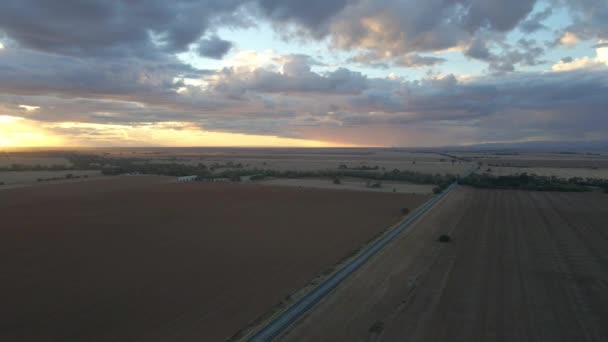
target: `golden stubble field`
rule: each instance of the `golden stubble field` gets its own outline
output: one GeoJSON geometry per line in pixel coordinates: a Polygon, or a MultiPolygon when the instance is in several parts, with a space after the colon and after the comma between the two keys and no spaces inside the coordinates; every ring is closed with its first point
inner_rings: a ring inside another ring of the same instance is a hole
{"type": "Polygon", "coordinates": [[[481,162],[481,166],[477,173],[486,173],[497,176],[514,175],[523,173],[534,174],[542,176],[554,176],[562,178],[570,178],[572,177],[608,179],[608,153],[595,151],[593,152],[562,153],[536,152],[514,152],[510,153],[504,152],[483,152],[452,153],[452,155],[464,158],[472,161],[477,165],[481,162]]]}
{"type": "Polygon", "coordinates": [[[608,195],[596,193],[535,192],[512,190],[479,190],[461,187],[451,193],[435,208],[414,225],[409,233],[400,236],[354,274],[283,337],[282,341],[522,341],[607,341],[608,334],[608,195]],[[453,240],[445,245],[435,240],[441,234],[450,234],[453,240]]]}

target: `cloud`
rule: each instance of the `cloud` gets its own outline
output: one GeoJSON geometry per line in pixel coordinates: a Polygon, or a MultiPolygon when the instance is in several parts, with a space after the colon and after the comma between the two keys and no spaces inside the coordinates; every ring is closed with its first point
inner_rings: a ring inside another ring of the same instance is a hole
{"type": "Polygon", "coordinates": [[[565,29],[566,32],[570,32],[581,39],[608,39],[608,2],[604,1],[588,0],[562,0],[568,10],[569,14],[572,18],[573,23],[565,29]]]}
{"type": "Polygon", "coordinates": [[[519,27],[522,31],[529,34],[542,29],[547,29],[547,27],[541,23],[552,15],[553,11],[551,7],[546,7],[543,11],[536,13],[529,18],[522,22],[519,27]]]}
{"type": "Polygon", "coordinates": [[[0,29],[23,47],[44,51],[64,54],[88,56],[111,55],[135,55],[143,57],[152,53],[184,51],[210,28],[224,22],[233,25],[239,24],[231,14],[242,5],[242,1],[226,0],[188,1],[187,0],[167,1],[155,0],[142,3],[132,1],[100,0],[77,2],[34,0],[25,0],[16,2],[3,2],[0,6],[0,29]]]}
{"type": "Polygon", "coordinates": [[[467,57],[484,61],[488,63],[490,71],[500,73],[515,71],[515,65],[528,66],[532,66],[544,63],[540,58],[544,55],[545,51],[544,47],[535,40],[522,38],[513,45],[506,43],[501,43],[502,50],[498,53],[492,52],[488,46],[488,41],[478,38],[473,40],[464,53],[467,57]]]}
{"type": "Polygon", "coordinates": [[[249,92],[274,93],[305,93],[309,92],[346,94],[351,93],[358,93],[366,87],[367,78],[358,72],[354,72],[344,68],[338,68],[337,70],[320,74],[311,71],[311,62],[314,61],[310,57],[301,55],[285,56],[281,71],[270,68],[257,68],[235,67],[225,68],[211,77],[208,82],[216,93],[238,98],[249,92]]]}
{"type": "Polygon", "coordinates": [[[234,45],[229,41],[224,40],[215,35],[209,38],[200,40],[198,44],[198,48],[197,50],[200,56],[207,57],[215,59],[222,59],[230,50],[234,45]]]}
{"type": "Polygon", "coordinates": [[[260,0],[257,4],[262,13],[274,23],[285,25],[292,23],[306,29],[308,33],[317,38],[320,38],[328,34],[329,27],[332,17],[341,12],[348,4],[349,0],[311,0],[307,1],[293,0],[260,0]]]}
{"type": "Polygon", "coordinates": [[[304,56],[286,57],[282,72],[275,69],[237,70],[229,69],[203,76],[207,86],[187,86],[185,93],[165,95],[136,88],[128,95],[99,99],[97,93],[80,91],[76,99],[71,88],[55,88],[56,94],[38,93],[5,94],[0,97],[0,103],[4,103],[3,113],[48,122],[72,122],[142,126],[151,123],[174,122],[192,123],[207,130],[311,139],[327,138],[333,141],[358,144],[431,144],[434,136],[435,142],[451,143],[526,139],[542,133],[555,138],[573,138],[585,136],[606,137],[608,122],[603,114],[608,102],[608,69],[589,70],[583,69],[553,73],[513,73],[498,77],[488,76],[461,80],[453,75],[432,76],[417,80],[405,81],[401,79],[366,78],[355,72],[345,69],[319,74],[310,70],[304,56]],[[39,106],[39,110],[26,112],[17,107],[24,103],[30,106],[39,106]],[[416,141],[410,141],[412,136],[421,137],[416,141]]]}
{"type": "Polygon", "coordinates": [[[552,65],[552,71],[567,71],[579,69],[600,69],[608,67],[608,47],[601,47],[601,44],[600,47],[596,48],[596,57],[590,57],[586,56],[578,58],[566,57],[561,59],[559,62],[552,65]]]}
{"type": "Polygon", "coordinates": [[[496,0],[482,2],[469,0],[455,1],[440,0],[420,2],[412,1],[385,0],[383,1],[360,1],[353,5],[345,8],[333,21],[331,28],[331,38],[335,46],[348,49],[359,48],[380,51],[389,51],[394,55],[425,51],[437,51],[461,46],[467,42],[480,30],[503,32],[511,30],[531,12],[535,0],[500,1],[496,0]]]}
{"type": "MultiPolygon", "coordinates": [[[[143,127],[175,122],[207,130],[315,139],[322,137],[343,142],[397,145],[420,142],[450,142],[527,139],[540,136],[565,137],[587,136],[606,137],[607,77],[607,7],[602,0],[555,0],[550,3],[556,7],[537,8],[535,0],[429,0],[327,0],[297,1],[261,0],[149,1],[144,4],[128,1],[51,2],[39,0],[0,3],[0,37],[5,47],[0,53],[0,114],[54,124],[65,122],[143,127]],[[285,54],[272,50],[231,50],[232,43],[217,36],[220,29],[252,25],[266,21],[285,37],[318,40],[341,56],[348,53],[354,66],[425,68],[447,62],[448,50],[486,64],[489,72],[466,79],[456,74],[430,74],[420,79],[378,78],[365,75],[349,64],[325,65],[326,60],[302,54],[285,54]],[[551,67],[555,72],[523,72],[517,68],[542,64],[550,44],[530,37],[515,41],[509,33],[518,27],[523,33],[541,30],[552,11],[565,8],[572,13],[572,25],[555,28],[559,44],[576,45],[580,40],[596,40],[596,57],[564,58],[551,67]],[[176,52],[191,51],[210,58],[222,59],[220,70],[199,70],[176,58],[176,52]]],[[[53,126],[68,135],[89,127],[53,126]]]]}
{"type": "Polygon", "coordinates": [[[431,66],[435,65],[440,64],[447,60],[444,58],[428,56],[423,56],[416,54],[410,54],[396,59],[395,62],[396,65],[408,67],[416,67],[431,66]]]}
{"type": "Polygon", "coordinates": [[[173,93],[180,84],[175,81],[175,77],[197,77],[206,71],[196,70],[169,57],[155,60],[144,60],[128,58],[107,59],[103,58],[89,58],[83,59],[70,56],[64,56],[15,48],[3,51],[0,56],[0,92],[4,93],[25,95],[29,94],[36,95],[44,94],[77,97],[92,97],[96,96],[119,97],[126,97],[143,93],[159,95],[173,93]]]}
{"type": "Polygon", "coordinates": [[[567,47],[574,47],[579,41],[579,39],[577,35],[571,32],[565,32],[559,39],[559,43],[567,47]]]}
{"type": "Polygon", "coordinates": [[[447,61],[445,58],[415,54],[409,54],[395,57],[390,54],[381,55],[373,51],[358,54],[348,60],[349,62],[361,64],[370,67],[386,69],[392,66],[407,67],[419,68],[424,67],[437,65],[447,61]]]}

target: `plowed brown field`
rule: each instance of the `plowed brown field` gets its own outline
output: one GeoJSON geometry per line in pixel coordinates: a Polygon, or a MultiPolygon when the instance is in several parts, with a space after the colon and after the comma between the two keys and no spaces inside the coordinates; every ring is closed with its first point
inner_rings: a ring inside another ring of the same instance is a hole
{"type": "Polygon", "coordinates": [[[448,196],[405,235],[401,236],[350,278],[282,338],[289,341],[608,341],[608,195],[588,193],[551,193],[499,190],[478,190],[459,188],[448,196]],[[437,235],[450,232],[455,240],[445,245],[435,241],[437,235]]]}
{"type": "Polygon", "coordinates": [[[317,274],[344,258],[380,232],[401,219],[400,208],[415,208],[429,196],[228,184],[172,183],[161,177],[124,177],[115,179],[15,189],[0,191],[0,341],[20,342],[31,341],[222,341],[264,313],[287,295],[302,287],[317,274]]]}

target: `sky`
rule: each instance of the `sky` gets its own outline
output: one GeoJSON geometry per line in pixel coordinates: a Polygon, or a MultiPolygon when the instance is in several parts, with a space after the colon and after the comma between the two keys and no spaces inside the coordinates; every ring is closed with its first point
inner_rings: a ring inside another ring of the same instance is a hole
{"type": "Polygon", "coordinates": [[[83,0],[79,1],[5,0],[0,3],[0,147],[113,146],[362,146],[415,147],[541,141],[607,141],[608,135],[608,0],[306,0],[146,0],[83,0]]]}

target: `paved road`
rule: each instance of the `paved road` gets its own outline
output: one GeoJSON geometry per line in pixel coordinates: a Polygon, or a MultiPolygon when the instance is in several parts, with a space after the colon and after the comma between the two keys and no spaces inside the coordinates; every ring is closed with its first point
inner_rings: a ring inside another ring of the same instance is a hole
{"type": "Polygon", "coordinates": [[[362,267],[283,336],[282,341],[559,341],[608,341],[608,196],[602,194],[554,193],[496,190],[475,190],[463,187],[452,192],[448,198],[368,263],[362,267]],[[451,231],[455,241],[448,244],[441,244],[433,240],[440,234],[451,231]]]}
{"type": "Polygon", "coordinates": [[[458,186],[455,182],[439,195],[435,196],[414,211],[409,216],[404,222],[364,250],[338,271],[319,285],[313,290],[280,315],[275,318],[259,331],[254,334],[249,340],[256,342],[259,341],[268,341],[273,339],[286,329],[305,313],[313,308],[315,304],[321,300],[342,282],[363,265],[392,241],[401,234],[408,230],[410,226],[431,209],[453,190],[458,186]]]}

